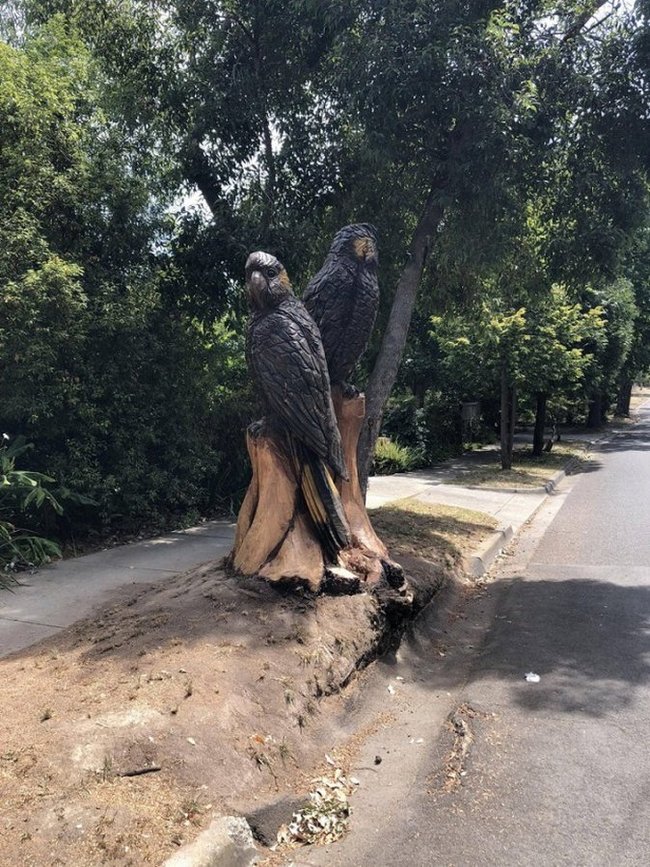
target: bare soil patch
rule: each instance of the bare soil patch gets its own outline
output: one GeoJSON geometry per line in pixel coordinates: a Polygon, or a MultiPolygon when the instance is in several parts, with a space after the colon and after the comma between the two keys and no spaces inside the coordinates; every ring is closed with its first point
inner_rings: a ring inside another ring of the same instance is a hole
{"type": "MultiPolygon", "coordinates": [[[[333,597],[284,594],[262,582],[237,580],[212,562],[165,581],[117,596],[114,604],[50,639],[1,662],[3,720],[0,753],[0,847],[2,864],[42,867],[49,865],[157,865],[206,826],[214,814],[240,812],[286,793],[306,793],[314,771],[337,742],[352,745],[360,733],[345,730],[346,711],[360,682],[355,673],[398,636],[405,613],[389,593],[333,597]]],[[[447,577],[460,574],[460,561],[468,546],[476,546],[493,526],[487,516],[408,502],[374,512],[375,524],[407,571],[421,605],[447,577]]]]}

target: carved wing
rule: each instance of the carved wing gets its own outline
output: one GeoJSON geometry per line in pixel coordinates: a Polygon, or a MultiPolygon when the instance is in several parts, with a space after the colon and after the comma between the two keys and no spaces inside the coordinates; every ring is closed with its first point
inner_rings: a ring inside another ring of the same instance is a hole
{"type": "Polygon", "coordinates": [[[375,321],[379,299],[379,289],[376,275],[364,268],[350,267],[330,254],[319,272],[308,285],[304,295],[305,305],[319,327],[332,381],[339,382],[347,377],[366,348],[375,321]]]}
{"type": "Polygon", "coordinates": [[[345,326],[346,316],[349,312],[348,282],[345,278],[345,274],[339,269],[335,258],[329,254],[322,267],[309,283],[303,295],[303,300],[307,309],[319,327],[328,364],[331,368],[339,343],[341,331],[345,326]]]}
{"type": "Polygon", "coordinates": [[[333,410],[326,360],[317,327],[300,301],[292,297],[251,323],[249,335],[249,357],[252,371],[264,400],[269,408],[296,437],[330,465],[338,475],[346,476],[339,433],[333,410]]]}

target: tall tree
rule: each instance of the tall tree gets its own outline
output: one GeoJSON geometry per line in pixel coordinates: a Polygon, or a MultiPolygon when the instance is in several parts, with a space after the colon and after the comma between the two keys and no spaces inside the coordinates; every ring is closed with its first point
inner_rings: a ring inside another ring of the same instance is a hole
{"type": "Polygon", "coordinates": [[[470,293],[482,284],[475,276],[486,261],[498,262],[502,243],[524,217],[527,199],[545,185],[567,191],[551,199],[547,221],[554,237],[548,263],[558,265],[554,281],[565,280],[566,249],[576,250],[576,236],[583,241],[582,261],[595,269],[610,267],[643,202],[647,121],[643,100],[645,18],[618,11],[610,16],[600,3],[515,3],[494,0],[462,5],[444,0],[329,0],[317,3],[196,0],[82,2],[78,0],[30,0],[37,16],[64,9],[102,60],[126,128],[146,147],[169,158],[167,178],[200,189],[211,212],[211,252],[224,287],[239,278],[246,249],[263,245],[280,254],[300,282],[335,223],[373,219],[385,240],[381,278],[388,295],[379,321],[383,331],[367,386],[367,422],[360,447],[362,475],[367,471],[384,406],[397,376],[416,302],[424,284],[440,295],[470,293]]]}

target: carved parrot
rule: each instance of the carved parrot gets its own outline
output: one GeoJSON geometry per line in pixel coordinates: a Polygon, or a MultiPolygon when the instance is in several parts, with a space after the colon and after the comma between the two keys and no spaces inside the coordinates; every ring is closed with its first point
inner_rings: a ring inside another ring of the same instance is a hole
{"type": "Polygon", "coordinates": [[[369,223],[346,225],[336,234],[322,268],[309,283],[303,297],[304,303],[320,330],[332,385],[340,385],[345,395],[356,394],[356,390],[347,381],[367,345],[374,325],[379,303],[379,288],[377,275],[378,257],[376,229],[369,223]]]}
{"type": "Polygon", "coordinates": [[[246,281],[251,313],[247,331],[246,351],[249,368],[264,405],[268,425],[280,434],[292,463],[306,504],[326,552],[334,562],[337,552],[350,543],[349,529],[330,470],[337,476],[348,479],[340,436],[332,402],[327,364],[319,331],[302,302],[295,297],[285,268],[274,256],[261,251],[250,254],[246,263],[246,281]]]}

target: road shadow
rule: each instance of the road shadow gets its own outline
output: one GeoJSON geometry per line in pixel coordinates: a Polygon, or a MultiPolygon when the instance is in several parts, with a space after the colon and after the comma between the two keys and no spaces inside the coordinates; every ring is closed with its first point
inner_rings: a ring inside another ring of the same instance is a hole
{"type": "Polygon", "coordinates": [[[459,629],[445,624],[443,613],[432,608],[424,613],[408,641],[410,662],[434,691],[459,686],[467,676],[466,664],[454,664],[454,652],[438,666],[421,665],[434,659],[443,641],[458,641],[477,648],[470,678],[473,682],[497,680],[511,682],[513,699],[517,705],[533,712],[544,709],[559,713],[579,713],[599,717],[625,707],[633,701],[635,688],[650,682],[650,587],[623,585],[604,581],[564,579],[554,580],[526,580],[517,577],[495,583],[477,600],[473,600],[459,617],[466,621],[459,629]],[[528,684],[523,677],[528,671],[540,675],[540,683],[528,684]]]}
{"type": "Polygon", "coordinates": [[[600,445],[598,451],[605,453],[611,453],[635,451],[640,451],[642,452],[650,450],[650,431],[645,432],[641,431],[635,431],[635,433],[617,435],[611,440],[600,445]]]}

